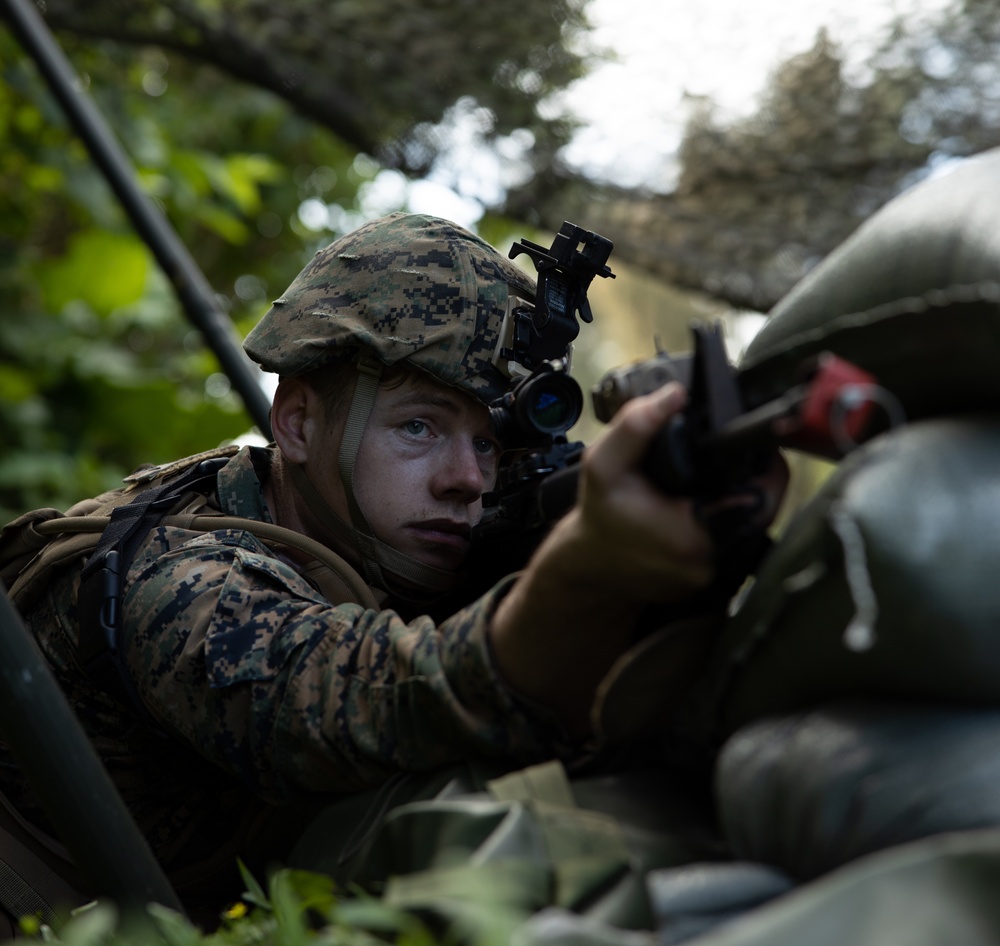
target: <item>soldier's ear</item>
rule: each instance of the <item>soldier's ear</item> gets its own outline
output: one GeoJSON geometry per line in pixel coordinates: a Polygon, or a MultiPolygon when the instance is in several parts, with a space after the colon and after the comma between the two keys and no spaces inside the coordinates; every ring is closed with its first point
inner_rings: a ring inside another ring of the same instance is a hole
{"type": "Polygon", "coordinates": [[[281,378],[274,394],[271,415],[272,432],[275,441],[284,456],[292,463],[303,464],[309,457],[311,445],[320,428],[322,417],[322,407],[319,396],[309,384],[300,378],[281,378]]]}

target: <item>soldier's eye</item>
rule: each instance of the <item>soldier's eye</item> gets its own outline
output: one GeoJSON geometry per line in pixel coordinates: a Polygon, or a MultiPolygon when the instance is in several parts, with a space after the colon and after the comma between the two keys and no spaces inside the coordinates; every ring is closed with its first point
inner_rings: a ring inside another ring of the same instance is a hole
{"type": "Polygon", "coordinates": [[[428,426],[425,422],[418,420],[409,420],[402,425],[404,430],[409,434],[416,437],[425,436],[430,432],[428,426]]]}
{"type": "Polygon", "coordinates": [[[496,456],[499,452],[499,446],[494,440],[487,438],[477,438],[474,442],[474,448],[479,456],[490,457],[496,456]]]}

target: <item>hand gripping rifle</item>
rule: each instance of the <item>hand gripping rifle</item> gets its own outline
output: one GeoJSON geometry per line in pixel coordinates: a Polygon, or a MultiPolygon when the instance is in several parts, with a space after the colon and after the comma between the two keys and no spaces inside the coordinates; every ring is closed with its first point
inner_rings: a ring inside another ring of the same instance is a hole
{"type": "MultiPolygon", "coordinates": [[[[651,482],[669,495],[689,496],[716,541],[720,585],[731,594],[756,567],[769,546],[765,528],[758,523],[760,493],[752,482],[773,464],[778,447],[795,447],[835,459],[869,435],[878,389],[869,373],[827,352],[802,367],[800,382],[776,399],[762,404],[748,403],[724,345],[720,326],[693,325],[693,352],[674,356],[660,351],[652,358],[608,373],[591,393],[597,418],[606,422],[631,398],[646,394],[674,380],[688,388],[687,406],[658,433],[642,465],[651,482]],[[752,502],[724,503],[731,496],[750,497],[752,502]]],[[[491,407],[492,423],[506,450],[495,489],[484,497],[484,516],[474,532],[477,567],[484,564],[492,579],[522,566],[548,530],[575,502],[583,443],[567,441],[566,433],[579,417],[583,401],[577,383],[568,375],[568,346],[579,330],[574,313],[589,322],[592,317],[585,293],[594,275],[613,275],[605,264],[613,246],[610,241],[565,223],[550,250],[525,242],[513,246],[510,255],[529,252],[540,273],[536,311],[520,313],[521,352],[537,352],[530,374],[491,407]],[[538,317],[540,307],[549,314],[538,317]]]]}

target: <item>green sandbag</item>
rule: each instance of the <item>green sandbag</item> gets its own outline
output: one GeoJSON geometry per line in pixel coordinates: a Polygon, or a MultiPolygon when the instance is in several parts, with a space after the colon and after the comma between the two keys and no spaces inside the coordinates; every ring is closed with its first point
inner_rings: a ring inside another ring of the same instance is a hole
{"type": "Polygon", "coordinates": [[[656,919],[644,881],[649,870],[725,857],[725,847],[716,831],[707,789],[700,781],[689,783],[683,772],[644,768],[569,779],[559,763],[553,762],[498,776],[485,766],[469,765],[426,776],[406,777],[374,793],[332,803],[318,815],[290,855],[289,865],[330,875],[343,887],[357,885],[382,896],[387,903],[432,917],[453,931],[478,915],[492,922],[520,922],[545,906],[557,907],[621,929],[652,929],[656,919]]]}
{"type": "Polygon", "coordinates": [[[898,847],[857,861],[689,942],[691,946],[895,946],[994,946],[1000,938],[1000,831],[993,829],[944,835],[898,847]]]}
{"type": "Polygon", "coordinates": [[[1000,703],[1000,583],[995,576],[1000,549],[1000,416],[929,420],[899,428],[853,453],[791,522],[785,536],[765,562],[748,594],[721,634],[709,671],[698,692],[699,729],[718,741],[753,719],[851,696],[896,697],[983,705],[1000,703]]]}
{"type": "Polygon", "coordinates": [[[777,865],[799,881],[815,878],[870,853],[942,833],[1000,826],[1000,708],[961,708],[897,701],[851,701],[793,714],[765,718],[741,728],[722,748],[716,771],[716,797],[721,821],[735,857],[777,865]]]}
{"type": "Polygon", "coordinates": [[[1000,148],[964,162],[952,172],[922,182],[887,204],[823,261],[770,312],[768,322],[750,344],[739,366],[742,389],[752,404],[770,400],[794,384],[806,360],[828,350],[867,369],[898,398],[910,419],[1000,406],[1000,250],[1000,148]]]}

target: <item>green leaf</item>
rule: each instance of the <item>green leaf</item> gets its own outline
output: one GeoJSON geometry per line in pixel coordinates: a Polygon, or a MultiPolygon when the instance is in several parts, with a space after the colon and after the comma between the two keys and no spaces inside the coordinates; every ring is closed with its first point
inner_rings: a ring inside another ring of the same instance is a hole
{"type": "Polygon", "coordinates": [[[169,946],[197,946],[202,940],[202,933],[182,915],[159,904],[151,903],[147,909],[154,920],[157,928],[163,936],[169,946]]]}
{"type": "Polygon", "coordinates": [[[150,256],[144,245],[137,237],[95,229],[89,229],[77,233],[70,239],[69,250],[65,256],[39,265],[38,274],[46,305],[52,312],[60,312],[72,301],[81,300],[98,313],[106,315],[114,309],[136,302],[143,295],[149,270],[150,256]]]}
{"type": "Polygon", "coordinates": [[[358,899],[344,901],[339,904],[336,915],[337,922],[343,926],[367,930],[379,934],[404,934],[417,939],[423,936],[430,937],[423,923],[415,914],[367,896],[358,899]]]}
{"type": "Polygon", "coordinates": [[[0,364],[0,403],[7,404],[26,400],[35,393],[36,386],[30,373],[15,366],[0,364]]]}
{"type": "Polygon", "coordinates": [[[238,860],[237,864],[241,877],[246,888],[243,897],[247,902],[264,909],[270,910],[271,906],[270,902],[263,889],[243,862],[242,860],[238,860]]]}
{"type": "Polygon", "coordinates": [[[306,946],[308,938],[308,929],[302,903],[296,892],[293,880],[288,871],[278,871],[270,882],[270,900],[278,930],[279,941],[284,946],[306,946]]]}
{"type": "Polygon", "coordinates": [[[74,914],[73,918],[59,931],[58,941],[71,946],[104,946],[114,933],[119,923],[119,917],[116,909],[108,903],[93,903],[74,914]]]}
{"type": "Polygon", "coordinates": [[[64,174],[56,168],[33,165],[26,170],[25,177],[25,183],[31,190],[39,192],[56,192],[64,184],[64,174]]]}
{"type": "Polygon", "coordinates": [[[258,213],[263,208],[259,184],[278,180],[281,176],[280,166],[275,162],[262,155],[248,154],[237,154],[226,157],[225,160],[214,164],[210,176],[216,189],[234,203],[241,213],[248,216],[258,213]]]}
{"type": "Polygon", "coordinates": [[[246,224],[237,216],[220,206],[206,203],[199,205],[194,215],[198,221],[230,243],[239,245],[246,242],[250,235],[250,231],[246,224]]]}
{"type": "Polygon", "coordinates": [[[294,893],[303,909],[311,909],[326,915],[331,913],[338,905],[336,884],[332,878],[323,874],[299,870],[286,870],[281,872],[281,879],[294,893]]]}

